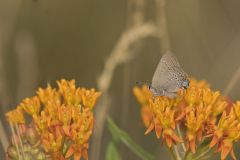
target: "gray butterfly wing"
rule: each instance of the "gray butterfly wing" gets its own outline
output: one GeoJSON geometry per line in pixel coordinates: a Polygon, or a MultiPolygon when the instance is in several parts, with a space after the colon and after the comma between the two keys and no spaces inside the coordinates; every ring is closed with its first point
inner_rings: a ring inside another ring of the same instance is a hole
{"type": "Polygon", "coordinates": [[[168,92],[176,92],[181,88],[183,87],[182,84],[185,79],[186,79],[187,75],[182,69],[183,68],[178,67],[177,67],[170,68],[173,70],[169,70],[170,74],[169,72],[169,77],[165,85],[164,86],[165,90],[168,92]]]}
{"type": "Polygon", "coordinates": [[[183,70],[180,65],[176,57],[170,52],[164,54],[161,59],[154,74],[152,81],[152,87],[153,87],[157,90],[161,91],[164,90],[166,94],[166,92],[177,92],[181,87],[182,81],[187,75],[183,70]]]}

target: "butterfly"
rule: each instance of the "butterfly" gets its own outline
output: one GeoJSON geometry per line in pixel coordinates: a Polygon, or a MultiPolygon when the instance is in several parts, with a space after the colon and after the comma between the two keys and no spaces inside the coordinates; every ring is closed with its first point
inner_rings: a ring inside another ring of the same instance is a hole
{"type": "Polygon", "coordinates": [[[149,86],[150,91],[152,92],[154,96],[166,96],[170,98],[174,98],[177,96],[177,92],[181,89],[187,89],[189,86],[189,81],[187,73],[183,70],[179,63],[177,59],[171,52],[167,52],[167,53],[163,55],[156,69],[152,79],[152,83],[149,86]]]}

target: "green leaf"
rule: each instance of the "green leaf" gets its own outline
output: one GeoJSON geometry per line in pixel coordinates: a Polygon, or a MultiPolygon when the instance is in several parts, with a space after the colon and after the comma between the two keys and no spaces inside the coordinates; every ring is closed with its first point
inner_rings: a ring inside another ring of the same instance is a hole
{"type": "Polygon", "coordinates": [[[119,154],[115,144],[112,142],[111,141],[108,145],[106,153],[106,156],[105,160],[121,160],[120,154],[119,154]]]}
{"type": "Polygon", "coordinates": [[[128,148],[140,158],[143,160],[153,160],[154,158],[154,156],[149,153],[142,148],[142,147],[137,144],[131,139],[127,133],[122,130],[115,124],[111,118],[108,118],[108,127],[114,139],[115,140],[120,141],[125,144],[128,148]]]}

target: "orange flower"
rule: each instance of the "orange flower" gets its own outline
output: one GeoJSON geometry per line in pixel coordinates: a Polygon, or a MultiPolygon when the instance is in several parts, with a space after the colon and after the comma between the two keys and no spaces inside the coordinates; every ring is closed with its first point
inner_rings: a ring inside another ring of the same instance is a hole
{"type": "Polygon", "coordinates": [[[139,103],[143,105],[147,104],[149,99],[152,97],[152,93],[151,93],[146,85],[143,85],[141,89],[137,87],[135,87],[133,88],[133,92],[137,99],[139,103]]]}
{"type": "Polygon", "coordinates": [[[154,115],[149,107],[149,106],[146,105],[142,107],[141,110],[141,117],[143,122],[146,127],[148,127],[153,119],[154,115]]]}
{"type": "Polygon", "coordinates": [[[37,116],[33,116],[32,119],[33,117],[33,122],[36,124],[37,128],[38,131],[41,132],[47,131],[47,128],[51,126],[51,117],[48,115],[47,115],[45,111],[41,111],[41,114],[37,116]]]}
{"type": "Polygon", "coordinates": [[[175,110],[171,109],[174,104],[172,100],[171,100],[166,97],[158,97],[154,100],[149,100],[150,104],[150,106],[149,107],[153,114],[153,120],[149,125],[147,131],[144,133],[146,134],[150,132],[154,129],[158,138],[160,138],[162,132],[162,138],[166,140],[168,147],[172,147],[172,144],[175,144],[182,141],[177,135],[174,130],[175,130],[175,110]]]}
{"type": "Polygon", "coordinates": [[[61,124],[63,129],[65,133],[65,134],[69,136],[70,135],[69,130],[70,132],[70,128],[72,113],[71,106],[65,107],[67,106],[60,106],[58,109],[58,118],[61,123],[59,124],[61,124]]]}
{"type": "Polygon", "coordinates": [[[163,130],[163,139],[166,140],[167,144],[167,145],[170,149],[173,145],[174,144],[178,143],[182,143],[182,139],[180,139],[176,133],[175,133],[173,129],[168,128],[168,129],[163,130]]]}
{"type": "Polygon", "coordinates": [[[80,113],[75,121],[74,121],[75,123],[71,125],[71,132],[72,140],[77,144],[81,145],[87,142],[90,137],[92,133],[93,123],[93,115],[91,111],[87,109],[84,109],[83,112],[80,113]]]}
{"type": "Polygon", "coordinates": [[[43,105],[46,105],[49,101],[51,102],[60,103],[60,96],[59,92],[56,91],[56,89],[52,89],[52,87],[48,84],[46,89],[40,88],[38,89],[37,94],[42,104],[43,102],[43,105]]]}
{"type": "Polygon", "coordinates": [[[71,146],[69,148],[66,154],[66,158],[67,158],[73,155],[74,157],[74,159],[79,160],[82,156],[84,159],[88,159],[88,153],[87,155],[88,149],[88,141],[91,135],[92,135],[93,121],[93,116],[92,112],[88,109],[83,109],[83,112],[78,112],[76,115],[75,123],[71,125],[71,129],[70,133],[71,139],[73,142],[71,146]]]}
{"type": "Polygon", "coordinates": [[[67,158],[73,155],[74,160],[78,160],[82,158],[80,157],[82,157],[87,160],[88,160],[88,149],[89,145],[87,143],[83,144],[80,148],[78,145],[74,144],[71,145],[68,150],[65,157],[67,158]]]}
{"type": "Polygon", "coordinates": [[[16,124],[25,123],[25,119],[23,113],[23,111],[21,107],[18,107],[14,110],[10,111],[5,114],[7,118],[8,121],[14,124],[16,124]]]}
{"type": "Polygon", "coordinates": [[[234,115],[233,109],[229,115],[226,115],[226,112],[224,111],[218,123],[217,127],[214,132],[212,140],[209,146],[211,148],[217,144],[218,146],[218,152],[221,152],[221,159],[225,159],[230,152],[233,159],[235,159],[234,153],[233,150],[233,145],[232,143],[240,138],[240,124],[236,118],[235,113],[234,115]]]}
{"type": "Polygon", "coordinates": [[[240,121],[240,101],[237,101],[236,104],[233,105],[234,111],[239,121],[240,121]]]}
{"type": "Polygon", "coordinates": [[[201,100],[205,103],[203,104],[207,106],[209,105],[213,105],[219,97],[220,96],[220,92],[219,91],[215,92],[212,92],[208,87],[207,89],[203,89],[202,92],[203,100],[201,100]]]}
{"type": "Polygon", "coordinates": [[[43,133],[42,134],[42,138],[41,136],[43,146],[45,151],[48,153],[51,153],[52,158],[54,158],[63,157],[63,156],[60,151],[61,151],[62,146],[63,142],[63,137],[60,135],[57,136],[50,132],[46,131],[43,133]]]}
{"type": "Polygon", "coordinates": [[[39,88],[37,92],[37,96],[30,98],[24,99],[22,103],[13,111],[9,111],[6,115],[9,121],[15,123],[25,123],[23,113],[24,112],[28,113],[31,117],[37,132],[40,136],[40,142],[44,149],[46,154],[50,155],[50,159],[58,159],[63,160],[66,158],[71,158],[71,155],[75,160],[79,160],[81,156],[85,159],[88,159],[88,142],[92,134],[93,126],[93,109],[95,104],[101,93],[96,91],[93,89],[88,90],[88,89],[76,87],[74,80],[68,81],[63,79],[57,82],[59,89],[55,89],[48,85],[46,89],[39,88]],[[63,152],[63,148],[65,148],[64,154],[63,152]]]}
{"type": "Polygon", "coordinates": [[[100,92],[96,92],[95,89],[92,89],[88,90],[84,88],[81,89],[81,94],[83,102],[83,105],[91,109],[92,109],[95,104],[97,100],[100,96],[101,94],[100,92]]]}
{"type": "Polygon", "coordinates": [[[190,85],[188,89],[179,91],[176,98],[172,99],[162,96],[153,97],[147,86],[138,87],[134,87],[133,92],[137,99],[141,105],[141,113],[144,124],[147,128],[145,135],[155,130],[157,138],[161,138],[166,141],[169,148],[178,143],[182,143],[183,149],[187,149],[194,153],[195,153],[198,148],[198,144],[202,143],[204,139],[208,138],[212,141],[207,145],[211,148],[217,144],[217,151],[221,153],[221,160],[225,159],[229,152],[234,159],[233,143],[240,140],[240,101],[233,105],[229,101],[228,99],[222,96],[219,91],[214,92],[210,89],[208,84],[204,81],[198,81],[191,78],[190,81],[190,85]],[[183,145],[183,138],[185,142],[183,145]]]}
{"type": "Polygon", "coordinates": [[[200,103],[201,97],[201,93],[202,89],[200,88],[198,88],[190,86],[186,91],[185,96],[184,95],[185,100],[188,105],[188,106],[192,107],[194,105],[198,105],[200,103]]]}
{"type": "Polygon", "coordinates": [[[135,87],[133,88],[133,92],[139,102],[143,107],[141,107],[141,115],[143,122],[146,127],[150,126],[150,124],[154,117],[154,115],[151,110],[149,106],[150,105],[149,103],[149,99],[151,99],[152,95],[147,86],[145,85],[143,85],[141,89],[137,87],[135,87]]]}
{"type": "Polygon", "coordinates": [[[20,105],[20,107],[22,107],[26,113],[30,114],[31,115],[35,115],[39,113],[40,109],[40,102],[38,97],[36,96],[35,96],[31,98],[25,98],[20,105]]]}
{"type": "Polygon", "coordinates": [[[190,86],[198,88],[207,89],[205,88],[210,88],[210,85],[204,80],[199,80],[201,81],[194,79],[196,78],[191,77],[190,80],[190,86]]]}
{"type": "Polygon", "coordinates": [[[62,95],[66,104],[68,105],[72,104],[70,105],[79,105],[81,101],[81,90],[80,88],[76,88],[75,84],[75,80],[67,81],[63,79],[61,81],[57,81],[58,87],[59,87],[59,91],[62,95]]]}
{"type": "Polygon", "coordinates": [[[205,127],[205,123],[206,124],[210,114],[211,114],[211,106],[209,106],[205,108],[202,103],[200,105],[190,111],[186,116],[186,121],[185,126],[186,124],[187,129],[186,133],[187,145],[194,154],[196,150],[196,140],[201,141],[202,139],[203,131],[205,127]]]}
{"type": "Polygon", "coordinates": [[[227,105],[229,104],[226,99],[227,98],[221,97],[220,96],[214,104],[213,103],[212,111],[212,115],[215,119],[219,114],[222,114],[224,110],[226,110],[227,105]]]}

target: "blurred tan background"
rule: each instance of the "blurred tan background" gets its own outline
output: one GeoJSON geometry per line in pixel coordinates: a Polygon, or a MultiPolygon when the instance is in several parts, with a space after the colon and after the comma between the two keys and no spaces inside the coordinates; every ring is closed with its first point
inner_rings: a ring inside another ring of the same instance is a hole
{"type": "MultiPolygon", "coordinates": [[[[97,106],[96,117],[100,111],[104,112],[102,120],[109,114],[121,128],[127,131],[133,140],[161,159],[165,159],[168,154],[159,140],[153,135],[144,136],[144,128],[141,122],[139,107],[132,93],[132,89],[136,81],[146,81],[150,82],[156,66],[163,52],[169,49],[175,53],[186,72],[199,79],[206,79],[215,90],[220,90],[228,95],[234,100],[239,99],[240,87],[238,83],[240,75],[240,1],[233,0],[134,0],[13,0],[1,1],[0,2],[0,97],[1,121],[5,132],[9,134],[8,124],[3,114],[16,106],[22,98],[32,96],[38,87],[44,87],[48,83],[55,85],[55,81],[61,78],[75,79],[78,85],[90,88],[95,87],[107,94],[107,99],[110,103],[103,102],[97,106]]],[[[106,146],[112,138],[107,128],[96,122],[95,129],[97,133],[97,139],[101,138],[100,148],[90,149],[91,159],[104,159],[106,146]],[[98,152],[97,157],[91,155],[98,152]]],[[[139,159],[125,147],[120,145],[119,149],[123,159],[139,159]]],[[[0,157],[4,156],[4,145],[0,145],[0,157]]],[[[6,139],[3,143],[7,143],[6,139]]]]}

